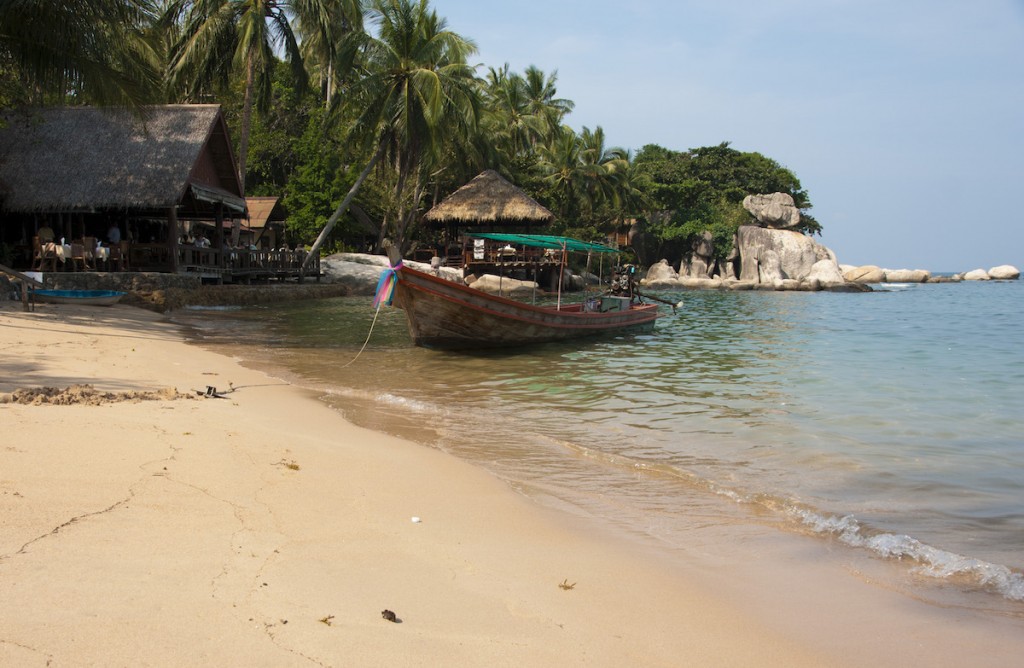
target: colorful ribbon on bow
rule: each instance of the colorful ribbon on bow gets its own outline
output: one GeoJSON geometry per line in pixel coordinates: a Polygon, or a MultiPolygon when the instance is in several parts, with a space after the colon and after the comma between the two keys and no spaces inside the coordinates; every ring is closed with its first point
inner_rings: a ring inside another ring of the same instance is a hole
{"type": "Polygon", "coordinates": [[[394,294],[394,290],[398,280],[398,276],[397,271],[403,267],[403,263],[400,259],[397,264],[386,269],[381,274],[376,290],[373,306],[377,307],[382,304],[391,305],[394,294]]]}

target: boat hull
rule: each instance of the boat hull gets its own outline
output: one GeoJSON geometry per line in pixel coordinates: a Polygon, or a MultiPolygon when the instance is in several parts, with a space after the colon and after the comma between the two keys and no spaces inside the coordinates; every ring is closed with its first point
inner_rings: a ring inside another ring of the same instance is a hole
{"type": "Polygon", "coordinates": [[[35,289],[34,293],[36,300],[46,303],[95,305],[108,306],[117,303],[127,293],[119,291],[91,290],[63,290],[35,289]]]}
{"type": "Polygon", "coordinates": [[[510,347],[613,334],[651,332],[658,316],[656,305],[633,305],[619,311],[601,312],[584,310],[582,303],[556,306],[536,306],[493,295],[403,266],[399,269],[395,293],[396,305],[405,310],[413,343],[424,347],[448,349],[473,349],[510,347]]]}

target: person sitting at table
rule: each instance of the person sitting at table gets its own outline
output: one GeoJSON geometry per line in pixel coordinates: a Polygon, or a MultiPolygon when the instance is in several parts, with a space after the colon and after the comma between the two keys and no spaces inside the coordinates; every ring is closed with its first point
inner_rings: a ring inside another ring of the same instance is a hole
{"type": "Polygon", "coordinates": [[[120,243],[121,239],[121,235],[119,227],[115,224],[111,224],[107,232],[107,237],[108,241],[112,246],[120,243]]]}
{"type": "Polygon", "coordinates": [[[53,243],[54,239],[54,233],[52,229],[46,224],[38,229],[38,235],[39,239],[42,244],[53,243]]]}

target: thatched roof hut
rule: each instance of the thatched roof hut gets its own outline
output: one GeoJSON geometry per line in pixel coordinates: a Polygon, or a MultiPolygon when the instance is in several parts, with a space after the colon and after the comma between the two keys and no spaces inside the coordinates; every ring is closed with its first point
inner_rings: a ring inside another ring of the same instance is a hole
{"type": "Polygon", "coordinates": [[[425,214],[424,221],[434,224],[448,224],[461,225],[465,224],[506,226],[515,225],[546,224],[554,221],[554,215],[546,208],[531,198],[522,190],[508,181],[495,171],[488,169],[457,190],[425,214]]]}
{"type": "Polygon", "coordinates": [[[168,105],[145,108],[141,118],[125,111],[82,107],[52,108],[6,113],[0,121],[0,210],[7,212],[91,212],[101,210],[145,210],[163,213],[176,206],[182,216],[208,214],[216,204],[240,213],[246,211],[227,130],[219,105],[168,105]]]}

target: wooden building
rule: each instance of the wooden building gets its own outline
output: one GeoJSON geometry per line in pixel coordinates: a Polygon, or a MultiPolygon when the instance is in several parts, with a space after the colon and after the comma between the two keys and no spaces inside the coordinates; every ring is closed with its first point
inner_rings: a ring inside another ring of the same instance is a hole
{"type": "Polygon", "coordinates": [[[33,240],[44,225],[54,230],[55,237],[69,240],[96,239],[110,244],[108,233],[126,243],[126,268],[137,271],[196,271],[215,278],[224,275],[229,258],[223,253],[225,225],[230,232],[232,219],[243,219],[247,213],[228,130],[219,105],[169,105],[144,108],[139,116],[126,111],[79,107],[37,109],[5,112],[0,119],[0,240],[16,265],[27,266],[32,260],[33,240]],[[204,222],[215,232],[208,248],[196,248],[191,242],[192,226],[204,222]]]}
{"type": "Polygon", "coordinates": [[[246,201],[249,215],[248,226],[252,233],[253,243],[259,248],[268,250],[280,248],[287,242],[285,234],[285,217],[278,197],[247,197],[246,201]]]}

